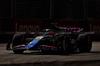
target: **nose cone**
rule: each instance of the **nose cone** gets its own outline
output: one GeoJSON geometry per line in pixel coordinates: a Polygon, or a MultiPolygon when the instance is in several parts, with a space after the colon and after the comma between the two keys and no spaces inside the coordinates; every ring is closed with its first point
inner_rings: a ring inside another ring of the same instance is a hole
{"type": "Polygon", "coordinates": [[[30,42],[27,46],[28,49],[32,48],[45,36],[38,36],[30,42]]]}

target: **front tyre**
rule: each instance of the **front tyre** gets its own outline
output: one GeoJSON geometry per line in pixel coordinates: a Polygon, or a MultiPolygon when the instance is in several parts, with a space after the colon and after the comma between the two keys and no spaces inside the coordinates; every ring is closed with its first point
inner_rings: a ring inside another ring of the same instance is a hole
{"type": "MultiPolygon", "coordinates": [[[[21,45],[23,40],[23,36],[20,34],[15,34],[12,40],[12,48],[13,48],[18,45],[21,45]]],[[[19,50],[13,49],[13,52],[16,54],[20,54],[24,52],[24,50],[19,50]]]]}
{"type": "Polygon", "coordinates": [[[23,50],[14,50],[12,51],[16,54],[21,54],[25,51],[23,50]]]}

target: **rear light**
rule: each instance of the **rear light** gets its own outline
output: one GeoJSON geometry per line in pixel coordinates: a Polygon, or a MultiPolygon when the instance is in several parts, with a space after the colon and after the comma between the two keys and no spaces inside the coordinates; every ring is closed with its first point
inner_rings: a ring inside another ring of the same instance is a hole
{"type": "Polygon", "coordinates": [[[53,31],[49,31],[49,33],[53,33],[53,31]]]}

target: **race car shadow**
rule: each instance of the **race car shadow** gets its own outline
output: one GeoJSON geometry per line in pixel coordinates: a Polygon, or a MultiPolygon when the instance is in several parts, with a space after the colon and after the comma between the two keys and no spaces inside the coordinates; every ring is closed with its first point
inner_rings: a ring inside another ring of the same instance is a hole
{"type": "Polygon", "coordinates": [[[33,52],[27,53],[25,52],[21,55],[68,55],[75,54],[79,54],[81,52],[73,52],[67,53],[63,53],[51,52],[45,52],[47,53],[41,52],[33,52]]]}
{"type": "Polygon", "coordinates": [[[66,56],[73,55],[77,55],[75,56],[80,55],[81,56],[85,54],[87,55],[90,54],[88,55],[92,54],[95,55],[96,54],[100,54],[100,51],[96,51],[86,52],[71,52],[64,54],[66,53],[63,53],[51,52],[44,53],[39,51],[40,52],[36,51],[37,52],[27,52],[29,53],[25,52],[22,54],[20,55],[57,55],[66,56]]]}
{"type": "MultiPolygon", "coordinates": [[[[64,56],[68,55],[79,54],[87,53],[92,54],[100,54],[100,51],[96,51],[86,52],[80,52],[78,51],[74,52],[62,53],[52,52],[48,52],[36,51],[23,51],[25,52],[20,55],[66,55],[64,56]]],[[[10,53],[13,54],[15,53],[10,53]]]]}
{"type": "MultiPolygon", "coordinates": [[[[53,55],[66,56],[70,56],[68,55],[73,56],[73,55],[76,56],[83,56],[86,55],[84,56],[89,55],[100,55],[100,51],[96,51],[86,52],[72,52],[64,54],[65,53],[59,53],[53,52],[43,53],[39,51],[40,52],[36,51],[37,52],[25,52],[19,55],[53,55]]],[[[15,54],[13,53],[12,53],[10,54],[15,54]]]]}
{"type": "Polygon", "coordinates": [[[93,53],[100,54],[100,51],[92,51],[89,53],[93,53]]]}

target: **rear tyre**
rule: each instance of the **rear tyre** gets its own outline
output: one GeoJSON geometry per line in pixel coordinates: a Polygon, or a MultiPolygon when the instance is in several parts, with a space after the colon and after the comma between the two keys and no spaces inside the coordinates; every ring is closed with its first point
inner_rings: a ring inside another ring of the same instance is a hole
{"type": "Polygon", "coordinates": [[[78,37],[78,47],[80,52],[90,52],[92,47],[92,42],[89,35],[87,34],[80,34],[78,37]]]}
{"type": "MultiPolygon", "coordinates": [[[[12,49],[14,46],[21,45],[21,44],[23,40],[23,36],[20,34],[15,34],[12,41],[12,49]]],[[[19,50],[13,49],[13,52],[16,54],[20,54],[24,52],[24,50],[19,50]]]]}

